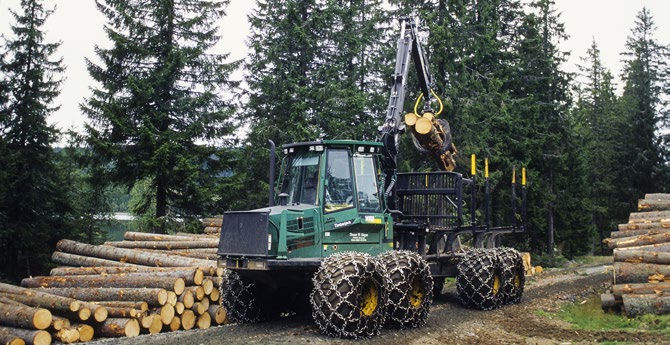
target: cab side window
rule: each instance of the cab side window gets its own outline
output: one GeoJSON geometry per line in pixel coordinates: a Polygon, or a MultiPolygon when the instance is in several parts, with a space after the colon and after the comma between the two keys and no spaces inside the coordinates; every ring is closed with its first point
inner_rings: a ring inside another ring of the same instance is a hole
{"type": "Polygon", "coordinates": [[[354,207],[354,192],[349,150],[343,149],[330,149],[327,154],[327,162],[325,184],[325,211],[328,212],[336,211],[342,209],[354,207]]]}

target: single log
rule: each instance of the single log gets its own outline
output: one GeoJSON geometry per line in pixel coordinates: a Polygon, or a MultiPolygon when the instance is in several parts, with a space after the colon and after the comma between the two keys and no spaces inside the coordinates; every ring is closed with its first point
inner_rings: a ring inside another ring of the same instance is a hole
{"type": "Polygon", "coordinates": [[[202,283],[201,285],[203,288],[206,295],[210,295],[214,288],[214,282],[210,279],[205,279],[202,283]]]}
{"type": "Polygon", "coordinates": [[[602,294],[600,295],[602,308],[605,310],[612,309],[616,309],[620,307],[622,303],[621,300],[617,300],[613,294],[609,294],[605,293],[607,294],[602,294]]]}
{"type": "Polygon", "coordinates": [[[62,343],[71,344],[69,343],[74,343],[80,341],[80,334],[78,330],[74,328],[66,328],[58,331],[54,333],[54,338],[61,342],[62,343]]]}
{"type": "Polygon", "coordinates": [[[107,307],[126,308],[132,308],[137,310],[141,312],[147,311],[149,306],[147,302],[141,301],[96,301],[91,303],[107,307]]]}
{"type": "Polygon", "coordinates": [[[629,223],[637,223],[658,222],[664,219],[670,219],[670,210],[666,211],[662,211],[642,212],[634,212],[629,215],[629,223]]]}
{"type": "Polygon", "coordinates": [[[640,199],[638,202],[638,211],[665,211],[670,210],[670,200],[666,199],[667,200],[656,200],[652,199],[650,200],[644,199],[640,199]]]}
{"type": "Polygon", "coordinates": [[[80,279],[77,277],[101,277],[102,280],[105,277],[112,279],[117,279],[117,277],[139,277],[143,279],[153,279],[162,277],[175,278],[182,278],[187,285],[202,285],[204,278],[204,272],[198,268],[188,268],[182,269],[149,272],[134,272],[114,274],[105,274],[99,275],[95,274],[91,275],[79,275],[57,276],[53,275],[50,277],[72,277],[72,279],[80,279]]]}
{"type": "Polygon", "coordinates": [[[618,239],[632,237],[647,235],[647,236],[661,234],[670,232],[670,227],[665,229],[655,230],[636,230],[616,231],[611,233],[610,238],[614,239],[618,239]]]}
{"type": "MultiPolygon", "coordinates": [[[[176,250],[178,251],[172,250],[167,251],[161,250],[156,250],[155,252],[169,253],[171,255],[175,255],[188,258],[192,258],[204,260],[209,260],[213,261],[217,260],[218,256],[215,252],[200,252],[188,251],[176,250]]],[[[145,251],[149,251],[149,249],[145,249],[145,251]]],[[[215,251],[217,249],[211,248],[215,251]]],[[[205,248],[208,249],[210,248],[205,248]]]]}
{"type": "Polygon", "coordinates": [[[646,235],[627,238],[617,239],[606,239],[605,241],[610,248],[617,248],[634,247],[638,246],[670,242],[670,232],[659,234],[646,236],[646,235]]]}
{"type": "Polygon", "coordinates": [[[171,291],[169,291],[167,295],[167,300],[166,304],[168,305],[175,306],[178,300],[178,295],[175,293],[171,291]]]}
{"type": "Polygon", "coordinates": [[[650,200],[670,200],[670,193],[649,193],[645,194],[645,199],[650,200]]]}
{"type": "Polygon", "coordinates": [[[135,232],[129,231],[124,233],[124,240],[129,241],[193,241],[195,240],[200,241],[209,240],[218,243],[218,239],[214,238],[208,239],[201,239],[196,236],[176,235],[155,234],[151,233],[135,232]]]}
{"type": "Polygon", "coordinates": [[[71,323],[69,319],[67,318],[55,315],[52,315],[52,321],[51,328],[54,330],[58,331],[58,330],[71,327],[71,323]]]}
{"type": "Polygon", "coordinates": [[[103,259],[81,255],[66,253],[59,251],[55,251],[52,255],[51,260],[58,264],[72,266],[138,266],[132,264],[110,260],[103,259]]]}
{"type": "Polygon", "coordinates": [[[3,295],[3,296],[31,306],[42,306],[47,307],[52,310],[68,312],[75,312],[79,310],[82,302],[75,299],[58,296],[48,293],[3,283],[0,283],[0,292],[17,295],[21,297],[3,295]]]}
{"type": "Polygon", "coordinates": [[[659,244],[648,245],[633,247],[617,248],[612,252],[618,252],[640,250],[644,250],[660,252],[670,252],[670,243],[661,243],[659,244]]]}
{"type": "Polygon", "coordinates": [[[0,328],[0,344],[7,345],[24,345],[26,344],[24,340],[17,336],[8,332],[4,331],[0,328]]]}
{"type": "Polygon", "coordinates": [[[649,281],[649,277],[656,275],[670,276],[670,266],[666,265],[648,264],[635,264],[623,262],[614,262],[614,284],[646,283],[649,281]]]}
{"type": "Polygon", "coordinates": [[[641,223],[636,223],[618,224],[618,231],[643,230],[670,230],[670,219],[663,219],[655,222],[641,223]]]}
{"type": "Polygon", "coordinates": [[[57,249],[64,252],[101,258],[109,260],[116,260],[124,262],[149,266],[165,267],[169,266],[184,267],[203,267],[216,266],[215,261],[196,259],[160,253],[151,253],[129,249],[112,247],[113,246],[98,246],[81,243],[74,241],[64,239],[57,242],[57,249]]]}
{"type": "Polygon", "coordinates": [[[670,253],[666,252],[660,252],[642,249],[640,250],[616,251],[613,256],[614,263],[615,262],[642,263],[661,264],[670,265],[670,253]]]}
{"type": "Polygon", "coordinates": [[[168,294],[166,290],[161,288],[98,288],[94,289],[88,288],[44,288],[30,291],[43,291],[51,294],[78,299],[84,301],[143,301],[152,306],[161,306],[166,303],[168,294]]]}
{"type": "Polygon", "coordinates": [[[181,326],[181,321],[180,317],[176,316],[174,316],[171,322],[163,327],[166,331],[178,331],[181,326]]]}
{"type": "Polygon", "coordinates": [[[154,314],[150,314],[141,318],[142,324],[142,328],[147,331],[144,333],[154,334],[158,333],[162,330],[163,326],[160,315],[154,314]]]}
{"type": "Polygon", "coordinates": [[[159,309],[158,312],[161,318],[161,322],[165,325],[169,324],[172,320],[172,319],[175,315],[175,310],[173,306],[166,304],[159,309]]]}
{"type": "Polygon", "coordinates": [[[136,319],[126,318],[109,318],[104,322],[96,325],[95,329],[95,333],[103,337],[134,337],[139,335],[140,329],[139,323],[136,319]]]}
{"type": "Polygon", "coordinates": [[[189,330],[195,327],[196,320],[196,316],[194,312],[189,309],[185,309],[181,316],[181,318],[182,328],[185,330],[189,330]]]}
{"type": "Polygon", "coordinates": [[[55,268],[50,271],[51,276],[84,275],[101,275],[118,274],[141,273],[168,272],[195,272],[195,270],[201,270],[205,276],[215,276],[219,270],[215,267],[158,267],[136,266],[98,266],[96,267],[59,267],[55,268]]]}
{"type": "Polygon", "coordinates": [[[666,314],[670,313],[670,295],[666,294],[644,294],[640,295],[634,294],[624,294],[622,297],[623,300],[624,312],[628,317],[635,317],[647,314],[666,314]]]}
{"type": "Polygon", "coordinates": [[[109,275],[105,276],[42,276],[30,278],[23,278],[21,285],[28,288],[49,287],[57,287],[61,288],[68,287],[93,287],[140,288],[144,287],[153,288],[162,288],[180,294],[184,291],[185,283],[183,278],[140,276],[109,275]]]}
{"type": "Polygon", "coordinates": [[[223,216],[218,216],[214,217],[204,218],[202,222],[203,226],[210,227],[220,227],[222,226],[223,216]]]}
{"type": "Polygon", "coordinates": [[[0,303],[0,324],[13,327],[43,330],[49,327],[52,321],[52,315],[50,311],[46,309],[20,306],[9,304],[0,303]]]}
{"type": "Polygon", "coordinates": [[[190,309],[193,305],[195,301],[194,294],[191,290],[186,290],[179,296],[178,297],[178,301],[182,303],[183,304],[185,308],[190,309]]]}
{"type": "Polygon", "coordinates": [[[622,296],[625,294],[635,294],[640,295],[647,294],[651,294],[670,293],[670,282],[660,282],[658,283],[652,283],[630,284],[624,284],[614,285],[612,288],[612,293],[617,300],[621,300],[622,296]]]}
{"type": "Polygon", "coordinates": [[[211,325],[211,318],[209,314],[210,313],[205,312],[197,317],[197,321],[196,323],[198,328],[201,329],[206,329],[210,327],[211,325]]]}
{"type": "Polygon", "coordinates": [[[211,235],[215,234],[219,234],[221,230],[221,227],[205,227],[203,231],[205,234],[209,234],[211,235]]]}
{"type": "Polygon", "coordinates": [[[220,325],[229,323],[228,322],[226,309],[219,305],[210,305],[209,309],[208,307],[208,312],[210,316],[212,321],[215,325],[220,325]]]}
{"type": "Polygon", "coordinates": [[[142,315],[142,312],[134,308],[120,307],[105,307],[108,313],[108,316],[112,318],[136,318],[142,315]]]}
{"type": "Polygon", "coordinates": [[[72,324],[72,326],[70,327],[76,328],[79,333],[81,342],[85,342],[89,341],[93,338],[95,334],[94,329],[92,326],[85,324],[72,324]]]}
{"type": "MultiPolygon", "coordinates": [[[[49,345],[52,341],[52,337],[50,333],[46,331],[42,330],[33,330],[20,328],[0,326],[0,334],[10,334],[21,339],[21,342],[9,344],[20,344],[49,345]]],[[[3,341],[2,344],[6,344],[3,341]]]]}
{"type": "Polygon", "coordinates": [[[210,301],[216,304],[220,304],[220,292],[217,288],[213,289],[209,296],[210,297],[210,301]]]}
{"type": "Polygon", "coordinates": [[[202,300],[205,296],[205,291],[203,287],[201,286],[189,286],[185,288],[185,291],[191,291],[196,301],[198,301],[202,300]]]}
{"type": "Polygon", "coordinates": [[[188,249],[197,248],[218,248],[218,241],[212,241],[193,240],[189,241],[127,241],[105,242],[104,245],[120,248],[145,249],[170,250],[188,249]]]}
{"type": "Polygon", "coordinates": [[[181,315],[185,309],[185,307],[183,303],[181,302],[177,302],[174,307],[175,308],[175,312],[177,315],[181,315]]]}
{"type": "Polygon", "coordinates": [[[94,320],[98,322],[102,322],[106,320],[108,317],[108,311],[106,307],[99,305],[93,304],[89,302],[82,302],[82,307],[90,309],[94,320]]]}
{"type": "Polygon", "coordinates": [[[197,234],[193,233],[177,232],[176,235],[181,236],[191,236],[197,238],[212,239],[216,239],[218,240],[219,238],[218,234],[213,234],[201,233],[197,234]]]}
{"type": "Polygon", "coordinates": [[[207,299],[203,299],[203,300],[194,304],[191,309],[192,310],[197,314],[195,315],[201,315],[207,312],[207,310],[209,307],[209,303],[205,303],[204,301],[210,301],[207,299]]]}

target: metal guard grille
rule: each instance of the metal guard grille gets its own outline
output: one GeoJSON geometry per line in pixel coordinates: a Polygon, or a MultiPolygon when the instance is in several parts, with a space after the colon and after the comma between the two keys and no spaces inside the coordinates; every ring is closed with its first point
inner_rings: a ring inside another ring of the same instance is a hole
{"type": "Polygon", "coordinates": [[[423,172],[419,173],[398,173],[396,191],[398,199],[398,206],[403,215],[402,221],[411,223],[428,224],[432,230],[447,230],[455,228],[462,224],[463,185],[470,180],[462,179],[462,174],[450,172],[423,172]]]}

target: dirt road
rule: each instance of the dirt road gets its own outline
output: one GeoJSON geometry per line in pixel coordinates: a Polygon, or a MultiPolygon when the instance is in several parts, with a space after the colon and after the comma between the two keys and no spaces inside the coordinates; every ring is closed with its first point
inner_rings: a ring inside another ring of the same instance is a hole
{"type": "MultiPolygon", "coordinates": [[[[564,304],[588,299],[598,295],[610,285],[611,275],[603,264],[544,273],[540,276],[528,278],[525,293],[521,303],[492,311],[476,311],[463,308],[456,299],[455,287],[445,287],[445,294],[435,301],[426,326],[420,329],[404,330],[383,330],[381,336],[371,339],[355,341],[358,344],[426,345],[449,344],[545,344],[593,343],[608,341],[616,341],[640,344],[670,344],[670,339],[660,339],[658,334],[642,332],[630,333],[622,331],[585,331],[572,329],[570,325],[562,321],[549,319],[536,313],[540,310],[550,312],[558,310],[564,304]]],[[[295,316],[272,322],[253,325],[229,325],[201,331],[183,331],[125,339],[108,339],[89,343],[94,345],[112,344],[141,345],[196,344],[209,345],[219,344],[234,345],[269,344],[275,345],[292,344],[352,344],[354,341],[328,338],[320,334],[309,316],[295,316]]]]}

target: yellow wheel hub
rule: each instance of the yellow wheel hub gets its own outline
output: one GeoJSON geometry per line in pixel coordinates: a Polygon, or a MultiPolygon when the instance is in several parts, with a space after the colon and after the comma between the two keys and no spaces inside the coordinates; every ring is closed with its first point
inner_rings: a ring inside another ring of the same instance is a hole
{"type": "Polygon", "coordinates": [[[379,296],[378,288],[374,282],[369,280],[364,284],[361,296],[361,314],[364,316],[368,316],[372,315],[377,308],[378,304],[379,296]]]}
{"type": "Polygon", "coordinates": [[[410,303],[413,308],[419,308],[421,305],[425,295],[421,288],[421,283],[419,277],[414,277],[416,278],[412,281],[411,288],[410,299],[410,303]]]}
{"type": "Polygon", "coordinates": [[[501,280],[498,274],[494,275],[493,288],[493,294],[496,295],[499,293],[500,288],[501,284],[501,280]]]}
{"type": "Polygon", "coordinates": [[[514,278],[513,283],[516,288],[520,288],[521,284],[521,279],[518,273],[514,275],[514,278]]]}

